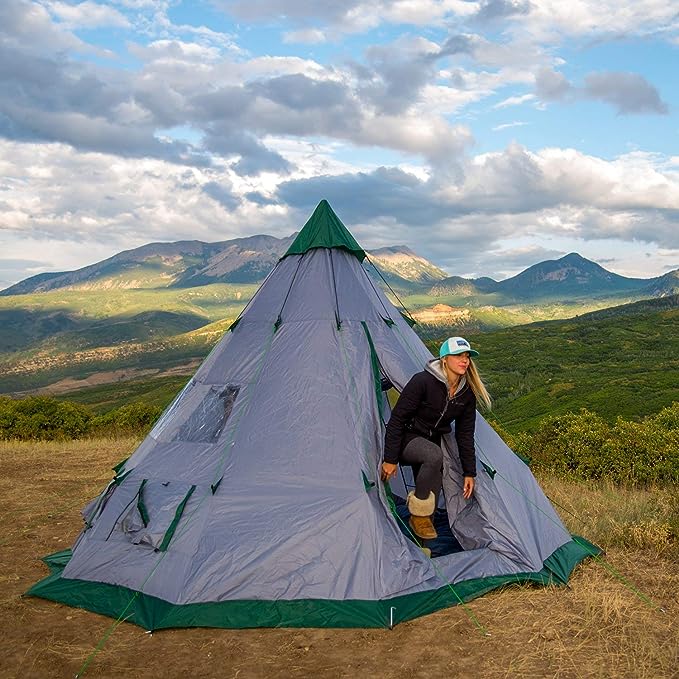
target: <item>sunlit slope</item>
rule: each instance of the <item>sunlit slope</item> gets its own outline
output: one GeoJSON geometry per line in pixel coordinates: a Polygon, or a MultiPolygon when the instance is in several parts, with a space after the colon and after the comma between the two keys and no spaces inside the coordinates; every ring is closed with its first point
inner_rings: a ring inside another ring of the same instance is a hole
{"type": "MultiPolygon", "coordinates": [[[[617,416],[634,419],[655,413],[679,397],[679,296],[674,296],[604,310],[568,320],[537,323],[472,336],[473,342],[482,351],[478,364],[495,400],[492,416],[514,432],[533,428],[544,417],[586,407],[613,422],[617,416]]],[[[86,402],[99,410],[106,410],[136,400],[144,400],[161,407],[167,404],[194,371],[200,359],[226,328],[226,324],[213,324],[183,336],[186,340],[184,361],[171,372],[146,367],[154,373],[137,374],[136,379],[100,384],[60,393],[60,397],[86,402]],[[187,349],[192,341],[193,359],[187,349]]],[[[434,351],[438,346],[438,339],[429,344],[434,351]]],[[[72,389],[78,385],[72,381],[68,386],[72,389]]]]}
{"type": "Polygon", "coordinates": [[[679,295],[603,310],[568,320],[544,322],[473,336],[481,352],[479,365],[495,398],[495,416],[510,430],[531,429],[545,416],[588,408],[611,420],[618,416],[633,419],[653,413],[679,399],[679,295]]]}

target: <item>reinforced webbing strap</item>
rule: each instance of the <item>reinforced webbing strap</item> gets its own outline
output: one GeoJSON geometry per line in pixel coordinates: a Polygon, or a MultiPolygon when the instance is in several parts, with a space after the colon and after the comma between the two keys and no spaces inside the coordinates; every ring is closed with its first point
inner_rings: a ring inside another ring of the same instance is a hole
{"type": "Polygon", "coordinates": [[[333,257],[332,255],[333,251],[331,248],[329,251],[329,255],[331,267],[331,271],[335,300],[335,318],[338,331],[341,329],[341,319],[340,314],[336,280],[334,266],[333,257]]]}
{"type": "Polygon", "coordinates": [[[128,456],[115,465],[112,469],[115,473],[117,475],[121,472],[124,467],[126,463],[130,458],[130,456],[128,456]]]}
{"type": "Polygon", "coordinates": [[[126,477],[134,470],[132,469],[125,471],[121,474],[117,475],[113,478],[111,483],[115,484],[117,486],[121,485],[121,484],[126,477]]]}
{"type": "Polygon", "coordinates": [[[166,551],[178,525],[186,505],[189,499],[195,490],[196,486],[192,485],[179,505],[176,510],[173,519],[168,528],[158,549],[158,551],[162,552],[166,551]]]}
{"type": "Polygon", "coordinates": [[[140,485],[139,489],[137,493],[137,501],[136,505],[140,515],[143,523],[145,527],[148,526],[149,520],[149,514],[143,499],[143,490],[147,482],[147,479],[143,479],[140,485]]]}

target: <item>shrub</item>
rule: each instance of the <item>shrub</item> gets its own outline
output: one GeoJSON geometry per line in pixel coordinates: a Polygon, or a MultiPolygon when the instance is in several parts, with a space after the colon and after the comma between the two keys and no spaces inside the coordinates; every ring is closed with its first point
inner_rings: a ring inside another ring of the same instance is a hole
{"type": "Polygon", "coordinates": [[[642,422],[632,422],[619,418],[614,426],[610,426],[599,416],[585,409],[576,414],[572,413],[548,418],[542,422],[523,450],[535,466],[568,477],[583,479],[609,479],[619,484],[638,485],[679,481],[679,403],[675,403],[655,415],[646,417],[642,422]]]}
{"type": "Polygon", "coordinates": [[[92,416],[90,411],[82,405],[41,396],[35,396],[22,399],[13,399],[4,397],[0,399],[0,438],[5,439],[38,440],[62,440],[78,438],[87,433],[92,416]]]}
{"type": "Polygon", "coordinates": [[[103,414],[96,416],[85,406],[75,403],[42,396],[35,396],[22,399],[0,397],[0,440],[67,440],[81,438],[88,436],[141,436],[148,432],[161,412],[161,408],[140,402],[129,404],[103,414]]]}
{"type": "Polygon", "coordinates": [[[90,434],[95,435],[116,437],[129,435],[136,436],[144,435],[150,430],[162,411],[159,407],[146,404],[142,402],[134,402],[93,418],[90,424],[90,434]]]}

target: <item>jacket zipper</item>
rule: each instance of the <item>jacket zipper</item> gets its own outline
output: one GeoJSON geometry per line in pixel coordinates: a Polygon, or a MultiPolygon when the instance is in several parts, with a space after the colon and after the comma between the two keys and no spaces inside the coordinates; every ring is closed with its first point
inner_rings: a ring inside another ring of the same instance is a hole
{"type": "MultiPolygon", "coordinates": [[[[430,430],[430,435],[431,437],[433,433],[437,428],[446,412],[451,400],[448,395],[447,391],[447,387],[446,390],[446,402],[444,406],[444,408],[432,430],[430,430]]],[[[455,396],[452,397],[455,398],[455,396]]]]}
{"type": "MultiPolygon", "coordinates": [[[[451,402],[454,402],[459,392],[454,393],[453,398],[449,397],[447,387],[446,389],[446,403],[443,410],[440,415],[433,429],[430,429],[430,437],[434,433],[432,432],[436,430],[447,410],[451,402]]],[[[459,393],[462,393],[462,389],[461,391],[459,393]]]]}

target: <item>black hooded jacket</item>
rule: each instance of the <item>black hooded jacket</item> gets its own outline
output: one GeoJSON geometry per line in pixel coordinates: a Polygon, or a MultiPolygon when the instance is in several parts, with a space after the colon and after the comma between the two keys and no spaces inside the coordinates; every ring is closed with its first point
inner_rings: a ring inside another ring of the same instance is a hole
{"type": "Polygon", "coordinates": [[[384,461],[396,464],[405,446],[415,437],[423,437],[439,445],[442,436],[451,431],[451,423],[455,421],[455,435],[464,476],[476,476],[476,461],[474,443],[474,436],[476,413],[476,397],[466,381],[461,385],[453,398],[448,398],[448,387],[443,376],[435,374],[437,366],[432,366],[436,359],[428,364],[426,370],[415,374],[405,386],[392,412],[386,428],[384,461]]]}

